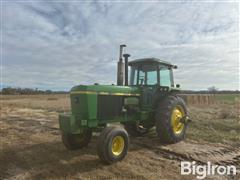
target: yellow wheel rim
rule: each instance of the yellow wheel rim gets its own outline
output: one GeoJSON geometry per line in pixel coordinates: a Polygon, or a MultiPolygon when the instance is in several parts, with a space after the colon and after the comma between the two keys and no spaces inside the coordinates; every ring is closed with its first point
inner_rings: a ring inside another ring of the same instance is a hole
{"type": "Polygon", "coordinates": [[[113,138],[112,145],[112,152],[115,156],[119,156],[123,151],[125,145],[124,140],[125,139],[121,136],[117,136],[113,138]]]}
{"type": "Polygon", "coordinates": [[[184,127],[184,125],[181,121],[181,120],[184,116],[185,114],[181,106],[177,106],[173,109],[171,117],[171,122],[173,130],[174,133],[178,135],[179,134],[183,131],[184,127]]]}

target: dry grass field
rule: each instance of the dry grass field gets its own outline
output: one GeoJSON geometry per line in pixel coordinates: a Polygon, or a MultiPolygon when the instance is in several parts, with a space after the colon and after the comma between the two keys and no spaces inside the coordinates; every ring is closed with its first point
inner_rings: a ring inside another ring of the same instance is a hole
{"type": "Polygon", "coordinates": [[[180,161],[195,161],[199,164],[205,164],[209,161],[221,165],[225,165],[229,164],[237,166],[238,170],[238,176],[209,176],[205,179],[240,179],[240,122],[239,101],[236,97],[228,96],[232,98],[217,96],[214,104],[197,104],[199,103],[188,104],[190,114],[192,121],[189,127],[186,138],[183,142],[171,145],[164,145],[160,144],[153,129],[146,137],[130,138],[130,149],[126,158],[121,162],[111,165],[103,165],[99,160],[96,153],[96,144],[99,134],[95,134],[89,146],[81,150],[73,151],[69,151],[62,145],[58,122],[58,113],[70,111],[70,104],[68,95],[42,95],[22,96],[1,96],[0,147],[0,179],[194,179],[196,176],[180,176],[180,161]]]}

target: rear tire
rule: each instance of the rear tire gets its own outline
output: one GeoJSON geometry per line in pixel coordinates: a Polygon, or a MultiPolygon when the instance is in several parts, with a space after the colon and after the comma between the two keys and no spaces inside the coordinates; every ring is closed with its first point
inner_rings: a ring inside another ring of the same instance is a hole
{"type": "Polygon", "coordinates": [[[174,95],[170,95],[160,102],[157,109],[156,110],[155,118],[156,130],[161,142],[166,143],[175,143],[180,141],[184,139],[187,127],[187,123],[182,122],[182,118],[183,120],[188,114],[185,103],[181,97],[174,95]]]}
{"type": "Polygon", "coordinates": [[[87,146],[89,143],[91,139],[92,135],[92,131],[90,129],[86,129],[82,132],[84,133],[78,134],[72,134],[64,132],[62,132],[62,141],[66,148],[70,150],[76,150],[87,146]]]}
{"type": "Polygon", "coordinates": [[[129,143],[129,139],[126,130],[120,127],[106,127],[102,132],[100,136],[99,137],[97,149],[98,151],[98,155],[101,161],[106,164],[111,164],[122,160],[127,154],[129,143]]]}

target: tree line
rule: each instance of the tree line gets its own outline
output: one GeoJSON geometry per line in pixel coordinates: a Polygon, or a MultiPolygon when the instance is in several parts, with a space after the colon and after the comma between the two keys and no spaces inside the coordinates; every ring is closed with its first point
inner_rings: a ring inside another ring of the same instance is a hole
{"type": "Polygon", "coordinates": [[[27,95],[42,94],[49,94],[64,93],[68,93],[64,91],[59,91],[45,90],[41,90],[37,88],[33,89],[34,88],[20,88],[6,87],[1,90],[1,94],[6,95],[27,95]]]}

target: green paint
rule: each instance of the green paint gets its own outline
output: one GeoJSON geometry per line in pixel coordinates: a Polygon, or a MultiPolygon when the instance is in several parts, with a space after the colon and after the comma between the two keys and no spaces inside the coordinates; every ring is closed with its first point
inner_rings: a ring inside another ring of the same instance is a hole
{"type": "Polygon", "coordinates": [[[139,104],[139,98],[133,97],[128,97],[124,99],[124,105],[129,106],[138,106],[139,104]]]}

